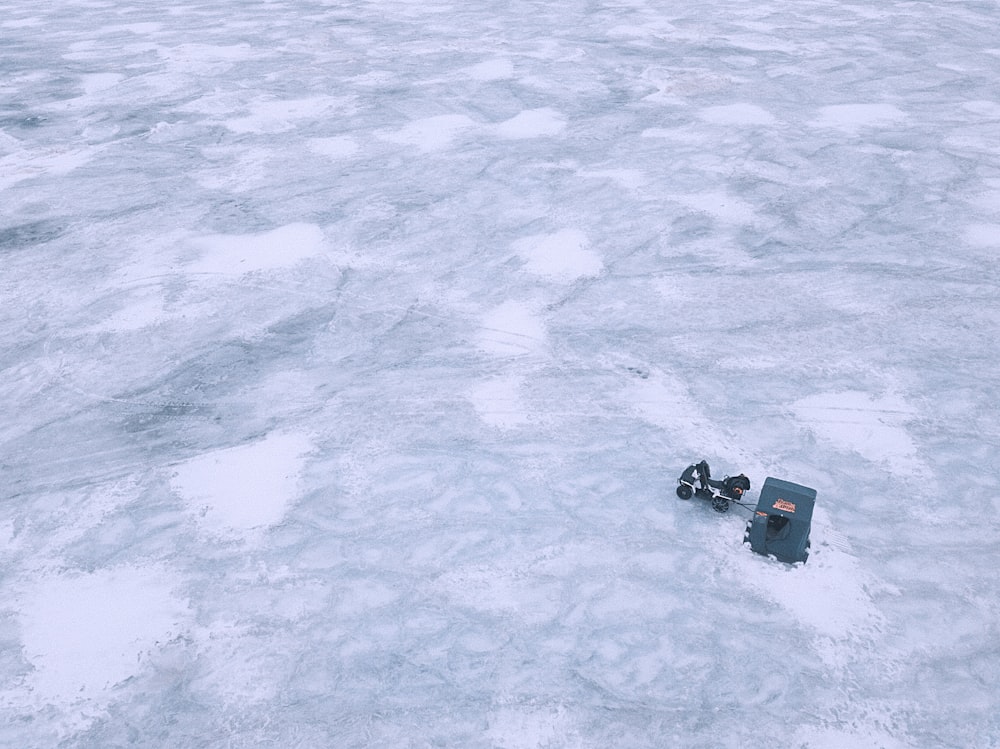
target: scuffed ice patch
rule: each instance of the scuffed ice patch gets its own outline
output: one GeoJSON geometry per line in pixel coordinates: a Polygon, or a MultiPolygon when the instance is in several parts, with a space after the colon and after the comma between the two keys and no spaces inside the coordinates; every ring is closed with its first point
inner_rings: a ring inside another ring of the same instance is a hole
{"type": "MultiPolygon", "coordinates": [[[[794,741],[796,746],[800,746],[804,749],[843,749],[847,747],[855,747],[867,749],[918,749],[918,745],[894,735],[888,730],[871,727],[858,728],[854,730],[848,729],[803,727],[796,728],[794,741]]],[[[880,716],[880,722],[892,721],[888,715],[880,716]]]]}
{"type": "Polygon", "coordinates": [[[186,271],[193,273],[218,274],[229,276],[238,276],[254,272],[288,267],[322,252],[324,248],[324,236],[321,229],[316,225],[296,223],[284,226],[262,234],[240,235],[212,235],[191,239],[190,244],[198,253],[198,258],[186,264],[186,271]]]}
{"type": "Polygon", "coordinates": [[[529,418],[527,408],[522,402],[520,395],[520,389],[524,381],[524,377],[513,375],[493,377],[477,385],[471,390],[468,397],[482,419],[491,425],[506,429],[516,427],[527,422],[529,418]]]}
{"type": "Polygon", "coordinates": [[[580,172],[581,176],[594,179],[608,179],[620,185],[627,190],[638,190],[650,183],[650,177],[641,170],[617,169],[606,169],[604,170],[595,170],[591,171],[583,170],[580,172]]]}
{"type": "Polygon", "coordinates": [[[491,131],[494,135],[502,139],[517,140],[557,135],[565,129],[566,124],[562,114],[550,108],[541,108],[533,110],[526,110],[509,119],[492,126],[491,131]]]}
{"type": "MultiPolygon", "coordinates": [[[[261,52],[246,42],[226,45],[193,43],[183,43],[174,46],[157,48],[157,54],[169,63],[175,69],[196,72],[200,72],[213,63],[224,62],[234,63],[250,59],[261,52]]],[[[146,26],[136,24],[127,28],[137,34],[156,33],[160,25],[146,26]]]]}
{"type": "Polygon", "coordinates": [[[406,146],[414,146],[424,153],[444,150],[450,147],[461,137],[471,137],[477,135],[488,135],[505,140],[523,140],[558,135],[565,127],[565,122],[560,114],[549,108],[526,110],[509,119],[492,125],[481,124],[464,114],[445,114],[414,120],[398,130],[379,132],[379,138],[406,146]]]}
{"type": "Polygon", "coordinates": [[[815,650],[830,669],[840,670],[846,668],[852,659],[884,630],[886,622],[869,591],[879,588],[878,581],[863,569],[840,534],[831,528],[829,519],[821,507],[817,507],[813,522],[810,556],[807,563],[792,566],[775,562],[765,563],[755,559],[752,566],[740,565],[742,582],[754,588],[762,597],[778,604],[816,638],[815,650]]]}
{"type": "Polygon", "coordinates": [[[45,575],[31,584],[25,583],[18,594],[19,614],[24,654],[32,667],[26,690],[17,698],[29,700],[38,710],[46,705],[56,706],[68,728],[78,729],[99,715],[116,696],[118,687],[143,669],[151,653],[186,630],[190,613],[178,590],[181,584],[177,576],[156,566],[130,567],[125,566],[99,570],[91,573],[69,572],[45,575]]]}
{"type": "Polygon", "coordinates": [[[358,152],[359,148],[358,144],[351,138],[346,136],[337,136],[339,137],[319,138],[310,140],[308,145],[310,149],[322,155],[335,159],[346,158],[351,156],[358,152]]]}
{"type": "Polygon", "coordinates": [[[514,704],[499,706],[492,710],[488,716],[486,734],[492,745],[498,749],[543,749],[556,746],[567,747],[584,746],[572,714],[564,705],[527,704],[522,705],[514,704]]]}
{"type": "Polygon", "coordinates": [[[110,89],[117,85],[123,78],[122,74],[114,73],[97,73],[82,76],[82,87],[86,95],[90,96],[110,89]]]}
{"type": "Polygon", "coordinates": [[[766,126],[776,124],[776,118],[764,108],[756,105],[745,103],[736,103],[705,108],[699,112],[699,116],[708,123],[721,125],[752,126],[766,126]]]}
{"type": "Polygon", "coordinates": [[[515,252],[525,260],[525,270],[556,281],[567,282],[583,277],[598,275],[604,266],[598,253],[590,249],[588,239],[582,231],[574,229],[564,229],[554,234],[530,237],[518,241],[514,246],[515,252]]]}
{"type": "Polygon", "coordinates": [[[530,576],[515,566],[497,565],[467,565],[448,571],[435,580],[433,586],[435,592],[463,607],[469,607],[478,611],[499,614],[530,626],[540,626],[554,620],[560,608],[559,599],[561,583],[555,579],[544,582],[530,576]]]}
{"type": "Polygon", "coordinates": [[[535,311],[534,305],[511,300],[502,304],[485,315],[482,322],[479,335],[479,346],[484,350],[494,355],[506,357],[538,353],[545,348],[546,332],[544,323],[535,311]]]}
{"type": "Polygon", "coordinates": [[[298,498],[301,487],[300,476],[307,454],[313,449],[309,438],[303,435],[274,433],[257,442],[200,455],[176,466],[171,482],[172,487],[184,500],[200,526],[210,534],[238,538],[252,538],[281,521],[290,506],[298,498]]]}
{"type": "Polygon", "coordinates": [[[0,190],[4,190],[23,181],[46,176],[62,177],[92,161],[100,151],[99,147],[81,148],[46,147],[35,149],[21,149],[0,158],[0,190]]]}
{"type": "Polygon", "coordinates": [[[443,149],[447,147],[464,131],[474,127],[476,123],[466,115],[456,114],[436,116],[413,121],[397,131],[387,133],[381,136],[386,140],[405,145],[415,146],[422,151],[427,152],[443,149]]]}
{"type": "Polygon", "coordinates": [[[907,115],[894,105],[885,103],[857,103],[834,105],[821,108],[818,113],[818,118],[812,123],[817,127],[839,129],[850,133],[854,133],[865,128],[881,127],[899,122],[906,119],[907,115]]]}
{"type": "Polygon", "coordinates": [[[486,82],[504,80],[514,77],[514,65],[510,60],[503,58],[494,58],[496,59],[487,60],[465,69],[469,76],[476,80],[486,82]]]}
{"type": "Polygon", "coordinates": [[[664,429],[678,431],[690,435],[689,442],[693,451],[699,455],[711,453],[731,447],[727,438],[697,404],[684,384],[665,372],[649,372],[646,377],[631,381],[622,391],[619,397],[644,419],[664,429]]]}
{"type": "MultiPolygon", "coordinates": [[[[964,234],[965,241],[970,245],[977,248],[991,249],[1000,248],[1000,223],[996,224],[980,224],[972,225],[966,228],[964,234]]],[[[994,202],[994,206],[998,205],[994,202]]]]}
{"type": "Polygon", "coordinates": [[[671,195],[671,199],[693,210],[706,213],[723,222],[738,224],[751,224],[759,221],[753,206],[733,195],[723,192],[706,192],[689,194],[671,195]]]}
{"type": "Polygon", "coordinates": [[[828,440],[841,450],[856,452],[869,461],[886,466],[900,477],[927,476],[930,472],[919,456],[917,445],[905,427],[906,422],[914,418],[918,412],[900,396],[893,394],[876,397],[864,392],[847,391],[838,393],[818,394],[801,399],[792,404],[792,411],[805,426],[822,438],[828,440]]]}

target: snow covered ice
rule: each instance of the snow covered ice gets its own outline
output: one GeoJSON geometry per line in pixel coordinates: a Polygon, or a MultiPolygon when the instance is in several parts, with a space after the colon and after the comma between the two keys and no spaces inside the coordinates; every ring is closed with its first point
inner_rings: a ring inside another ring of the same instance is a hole
{"type": "Polygon", "coordinates": [[[981,749],[1000,746],[999,431],[1000,309],[1000,6],[993,2],[593,2],[345,0],[0,1],[0,488],[0,745],[15,747],[319,747],[981,749]],[[718,474],[746,472],[756,493],[769,474],[818,489],[810,562],[792,568],[754,555],[741,543],[746,515],[675,498],[676,476],[704,457],[718,474]]]}

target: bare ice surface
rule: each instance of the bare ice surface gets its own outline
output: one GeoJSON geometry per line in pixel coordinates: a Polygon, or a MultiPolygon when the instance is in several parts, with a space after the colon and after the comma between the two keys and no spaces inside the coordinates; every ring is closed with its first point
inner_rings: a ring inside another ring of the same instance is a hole
{"type": "Polygon", "coordinates": [[[0,745],[21,748],[216,747],[988,749],[1000,747],[1000,449],[1000,346],[1000,7],[994,2],[532,2],[278,0],[149,2],[0,0],[0,558],[0,745]],[[746,472],[756,494],[768,474],[818,489],[810,562],[793,567],[755,556],[741,543],[746,515],[675,498],[676,476],[702,457],[720,474],[746,472]]]}

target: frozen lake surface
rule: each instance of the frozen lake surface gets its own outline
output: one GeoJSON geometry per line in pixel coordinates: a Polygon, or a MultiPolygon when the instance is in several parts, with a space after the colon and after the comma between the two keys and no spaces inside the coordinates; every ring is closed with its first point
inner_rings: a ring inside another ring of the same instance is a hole
{"type": "Polygon", "coordinates": [[[1000,266],[1000,7],[994,2],[622,2],[256,0],[0,2],[0,478],[0,745],[15,747],[293,747],[983,749],[1000,746],[1000,426],[1000,266]],[[675,498],[676,476],[703,457],[721,474],[746,472],[756,493],[768,474],[818,489],[810,562],[792,568],[753,554],[741,544],[746,516],[675,498]]]}

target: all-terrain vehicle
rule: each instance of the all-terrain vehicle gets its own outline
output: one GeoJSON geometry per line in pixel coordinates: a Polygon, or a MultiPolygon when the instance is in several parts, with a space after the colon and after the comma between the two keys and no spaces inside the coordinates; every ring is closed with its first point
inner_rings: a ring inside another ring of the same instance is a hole
{"type": "Polygon", "coordinates": [[[703,459],[700,463],[689,465],[678,479],[677,496],[682,499],[687,500],[696,495],[703,498],[711,500],[713,509],[721,513],[727,512],[732,503],[740,503],[745,492],[749,491],[751,485],[749,479],[743,474],[731,477],[727,476],[721,480],[712,479],[709,464],[703,459]]]}

